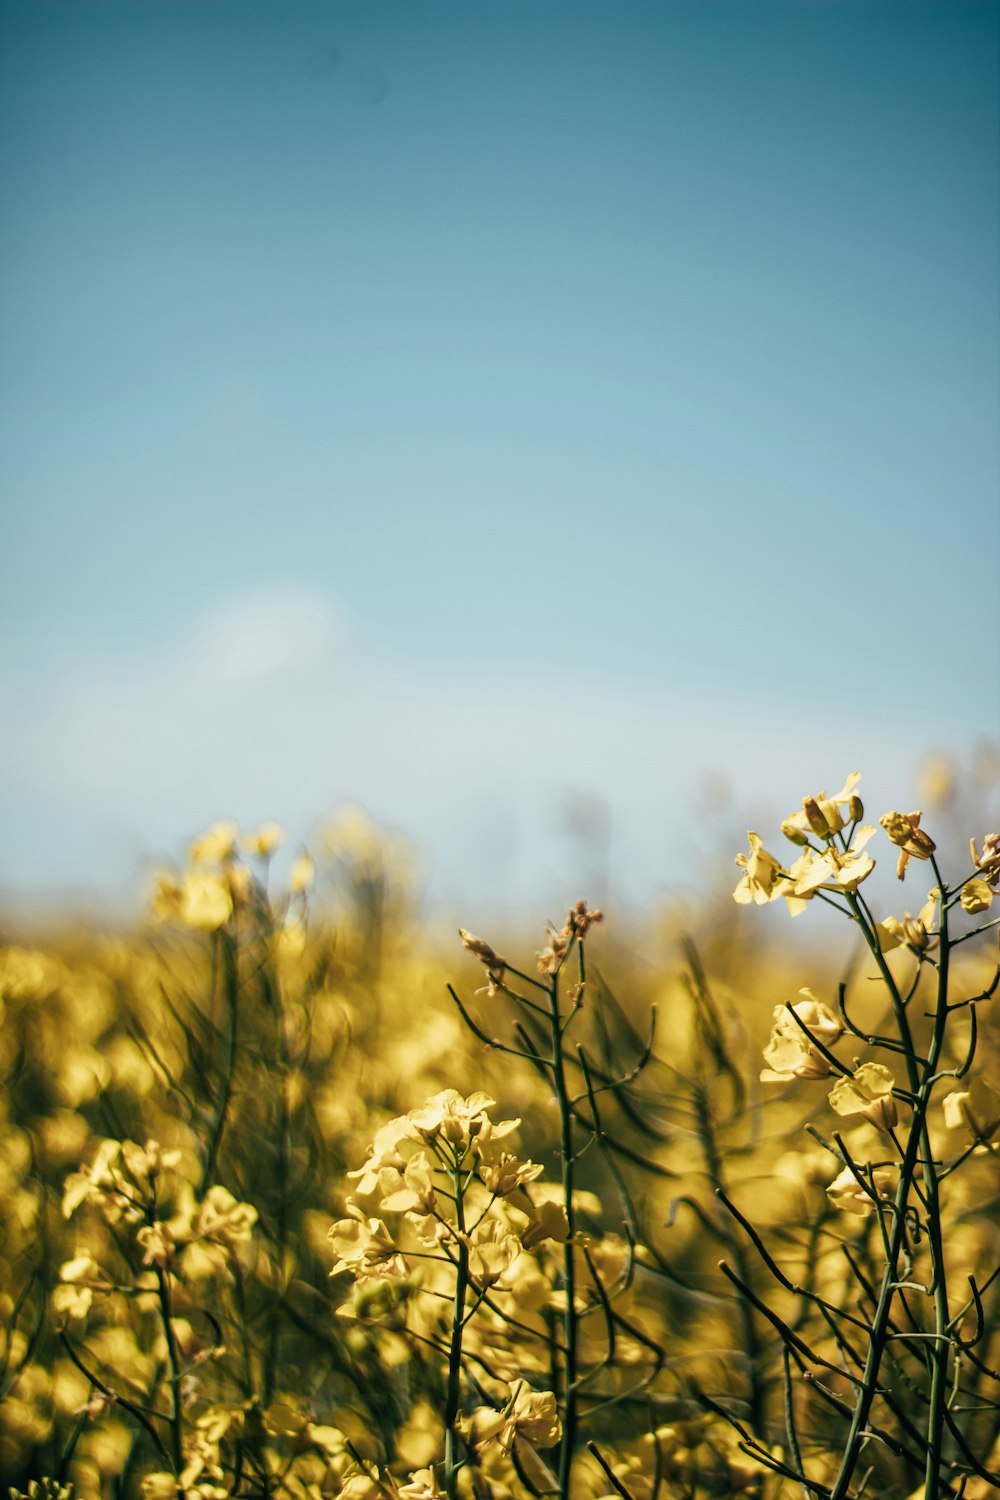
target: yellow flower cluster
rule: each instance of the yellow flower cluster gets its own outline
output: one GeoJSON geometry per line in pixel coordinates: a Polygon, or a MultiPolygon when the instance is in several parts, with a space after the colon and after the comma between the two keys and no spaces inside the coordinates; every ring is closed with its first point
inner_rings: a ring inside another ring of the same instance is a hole
{"type": "MultiPolygon", "coordinates": [[[[215,933],[230,923],[239,907],[263,901],[266,886],[240,858],[241,852],[261,862],[265,873],[269,862],[285,837],[280,825],[270,822],[242,833],[233,821],[218,821],[192,842],[189,869],[179,876],[163,869],[154,875],[149,905],[155,918],[162,922],[174,922],[204,933],[215,933]]],[[[301,852],[288,871],[289,895],[302,898],[315,881],[315,864],[307,851],[301,852]]]]}
{"type": "Polygon", "coordinates": [[[801,809],[791,814],[781,825],[786,837],[803,851],[787,868],[765,849],[758,833],[749,832],[750,854],[737,854],[736,862],[744,872],[733,894],[738,904],[764,904],[783,897],[792,916],[800,914],[811,899],[821,890],[836,895],[854,891],[874,870],[875,860],[863,851],[876,831],[872,825],[858,826],[864,810],[855,790],[862,774],[852,772],[839,792],[829,798],[825,792],[804,798],[801,809]]]}

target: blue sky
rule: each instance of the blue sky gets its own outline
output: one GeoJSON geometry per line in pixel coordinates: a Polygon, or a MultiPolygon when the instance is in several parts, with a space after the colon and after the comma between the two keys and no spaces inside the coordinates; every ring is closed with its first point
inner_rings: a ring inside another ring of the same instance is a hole
{"type": "Polygon", "coordinates": [[[567,809],[600,802],[610,820],[614,887],[635,900],[692,881],[715,851],[704,813],[706,775],[726,779],[732,823],[865,768],[888,800],[908,802],[926,752],[1000,734],[1000,318],[998,314],[998,6],[981,3],[455,3],[8,3],[0,11],[0,477],[4,823],[0,889],[35,897],[75,890],[111,899],[214,815],[285,820],[296,838],[345,799],[416,839],[430,894],[445,905],[559,899],[585,852],[566,835],[567,809]]]}

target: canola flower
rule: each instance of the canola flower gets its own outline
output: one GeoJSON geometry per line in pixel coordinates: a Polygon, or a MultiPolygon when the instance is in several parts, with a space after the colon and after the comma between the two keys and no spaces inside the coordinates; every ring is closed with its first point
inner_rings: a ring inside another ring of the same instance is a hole
{"type": "Polygon", "coordinates": [[[1000,1483],[993,1438],[1000,1400],[995,1174],[1000,1136],[992,901],[1000,882],[1000,835],[978,835],[953,866],[934,819],[899,813],[866,825],[855,772],[834,796],[806,796],[782,827],[793,852],[779,860],[752,834],[735,899],[746,906],[833,907],[848,922],[843,962],[798,948],[779,964],[709,932],[683,961],[603,970],[598,913],[578,901],[524,962],[517,944],[461,934],[469,971],[485,971],[486,989],[445,999],[446,967],[417,931],[390,845],[359,823],[273,880],[281,829],[214,823],[154,886],[148,932],[0,945],[0,1064],[0,1471],[23,1496],[80,1500],[402,1497],[407,1499],[716,1500],[736,1495],[856,1500],[858,1493],[984,1500],[1000,1483]],[[866,883],[881,846],[926,869],[929,897],[918,913],[872,914],[866,883]],[[667,1024],[647,1024],[641,993],[655,993],[667,1024]],[[866,959],[845,959],[860,937],[866,959]]]}
{"type": "MultiPolygon", "coordinates": [[[[829,1203],[842,1214],[879,1219],[884,1263],[877,1293],[865,1282],[872,1303],[867,1326],[867,1355],[859,1365],[846,1446],[823,1493],[833,1500],[850,1497],[872,1413],[881,1407],[896,1411],[894,1385],[884,1373],[896,1299],[919,1256],[928,1260],[924,1283],[906,1283],[933,1301],[929,1327],[906,1308],[913,1331],[934,1341],[927,1363],[926,1419],[922,1433],[913,1431],[923,1456],[925,1500],[935,1500],[946,1491],[945,1451],[955,1427],[946,1394],[949,1381],[958,1382],[965,1346],[958,1337],[948,1298],[949,1255],[942,1222],[945,1180],[964,1163],[966,1153],[945,1164],[935,1153],[929,1111],[936,1085],[945,1077],[964,1077],[973,1065],[979,1041],[975,1007],[1000,987],[1000,964],[982,992],[954,1001],[951,986],[951,950],[957,943],[985,932],[990,924],[956,938],[948,916],[954,908],[974,918],[989,910],[998,874],[997,839],[988,834],[980,852],[974,840],[969,844],[974,873],[949,886],[941,879],[934,838],[921,826],[922,812],[884,814],[878,822],[898,853],[896,872],[901,881],[912,859],[930,863],[938,880],[919,915],[888,916],[876,923],[858,890],[875,865],[866,848],[876,829],[858,826],[864,810],[856,791],[859,775],[853,772],[837,795],[808,797],[781,829],[802,852],[787,869],[765,851],[758,835],[750,835],[751,855],[736,855],[744,874],[733,895],[737,903],[765,905],[783,895],[794,916],[817,893],[839,909],[859,928],[890,1004],[890,1022],[870,1031],[851,1017],[840,985],[839,1020],[810,994],[796,1005],[776,1008],[761,1078],[770,1082],[810,1081],[838,1074],[827,1099],[835,1115],[861,1117],[894,1148],[888,1161],[856,1160],[838,1133],[829,1148],[844,1164],[826,1190],[829,1203]],[[904,1064],[905,1091],[886,1062],[857,1058],[849,1068],[829,1047],[848,1034],[904,1064]],[[970,1028],[964,1062],[951,1070],[944,1066],[951,1017],[969,1008],[970,1028]],[[927,967],[934,973],[930,1035],[918,1045],[912,1006],[927,967]],[[885,955],[904,946],[916,962],[914,974],[904,985],[885,955]],[[908,1117],[900,1139],[900,1099],[906,1099],[908,1117]]],[[[959,1088],[944,1099],[944,1121],[950,1130],[964,1126],[974,1143],[969,1151],[987,1152],[998,1122],[970,1108],[970,1093],[959,1088]]],[[[796,1464],[786,1471],[809,1491],[811,1483],[791,1424],[787,1431],[796,1464]]],[[[974,1276],[969,1278],[979,1319],[984,1315],[974,1276]]],[[[976,1475],[987,1477],[987,1468],[974,1466],[976,1475]]],[[[786,1361],[794,1344],[785,1338],[786,1361]]]]}

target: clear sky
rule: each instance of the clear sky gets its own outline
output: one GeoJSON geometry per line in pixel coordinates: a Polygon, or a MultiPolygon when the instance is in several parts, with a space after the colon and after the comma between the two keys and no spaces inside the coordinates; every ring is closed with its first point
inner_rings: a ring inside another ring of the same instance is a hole
{"type": "Polygon", "coordinates": [[[6,0],[0,11],[0,405],[2,701],[0,887],[12,896],[87,890],[112,897],[216,815],[284,820],[296,838],[345,799],[416,839],[430,895],[450,908],[574,896],[580,808],[609,825],[612,886],[636,899],[694,881],[711,853],[706,788],[725,778],[734,828],[752,808],[782,816],[799,796],[861,768],[888,800],[907,802],[925,752],[1000,735],[1000,380],[997,5],[888,0],[704,3],[564,0],[110,3],[6,0]]]}

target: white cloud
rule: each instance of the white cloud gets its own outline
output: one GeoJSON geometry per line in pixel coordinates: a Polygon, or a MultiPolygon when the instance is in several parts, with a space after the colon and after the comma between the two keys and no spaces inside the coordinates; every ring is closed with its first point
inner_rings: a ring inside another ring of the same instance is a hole
{"type": "Polygon", "coordinates": [[[189,644],[194,673],[209,687],[264,688],[283,676],[304,676],[332,659],[338,632],[338,620],[329,602],[310,592],[285,587],[223,603],[207,617],[189,644]]]}

